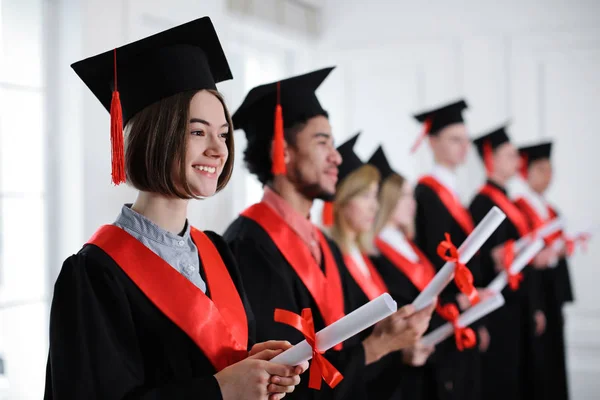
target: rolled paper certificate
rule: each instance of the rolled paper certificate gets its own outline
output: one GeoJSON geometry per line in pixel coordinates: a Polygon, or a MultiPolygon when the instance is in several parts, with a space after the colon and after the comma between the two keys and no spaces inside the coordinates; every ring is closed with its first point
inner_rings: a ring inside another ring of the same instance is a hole
{"type": "Polygon", "coordinates": [[[532,233],[527,234],[516,241],[514,247],[515,253],[518,253],[531,242],[532,238],[536,238],[539,237],[544,238],[555,233],[563,228],[564,222],[561,218],[556,218],[541,227],[537,229],[532,233]]]}
{"type": "MultiPolygon", "coordinates": [[[[484,300],[470,308],[460,315],[458,319],[458,325],[461,327],[466,327],[499,308],[505,303],[504,297],[499,293],[484,300]]],[[[454,328],[451,323],[446,323],[428,334],[421,339],[421,344],[428,346],[434,346],[442,342],[453,334],[454,328]]]]}
{"type": "MultiPolygon", "coordinates": [[[[323,352],[328,350],[350,338],[389,316],[397,311],[397,304],[387,292],[383,294],[323,329],[316,334],[316,344],[318,352],[323,352]]],[[[271,362],[293,366],[297,365],[312,358],[312,347],[304,340],[270,360],[271,362]]]]}
{"type": "MultiPolygon", "coordinates": [[[[458,249],[460,262],[466,265],[470,260],[502,222],[507,217],[498,207],[494,206],[465,240],[458,249]]],[[[417,311],[421,310],[431,304],[436,296],[437,297],[453,278],[455,267],[455,263],[447,261],[439,271],[412,303],[417,311]]]]}
{"type": "MultiPolygon", "coordinates": [[[[530,244],[521,251],[510,266],[511,273],[515,275],[522,271],[525,266],[544,248],[544,242],[542,238],[537,238],[534,242],[530,244]]],[[[487,288],[497,293],[501,292],[507,284],[508,279],[506,271],[501,271],[488,286],[487,288]]]]}

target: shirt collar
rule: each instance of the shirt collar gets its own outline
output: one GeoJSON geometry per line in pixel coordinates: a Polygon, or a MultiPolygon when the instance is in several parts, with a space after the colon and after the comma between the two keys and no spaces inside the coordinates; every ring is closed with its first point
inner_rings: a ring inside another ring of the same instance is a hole
{"type": "Polygon", "coordinates": [[[432,171],[432,174],[436,179],[453,193],[458,196],[457,178],[456,175],[453,171],[448,168],[444,166],[436,163],[432,171]]]}
{"type": "Polygon", "coordinates": [[[380,239],[392,246],[392,247],[410,261],[413,262],[419,262],[419,257],[411,246],[406,237],[402,231],[388,226],[388,227],[383,228],[379,235],[380,239]]]}
{"type": "Polygon", "coordinates": [[[538,214],[538,215],[544,219],[548,219],[550,217],[547,203],[543,197],[532,189],[527,185],[523,192],[523,196],[535,210],[538,214]]]}
{"type": "Polygon", "coordinates": [[[265,186],[262,201],[272,208],[300,237],[304,242],[310,244],[316,234],[315,227],[308,216],[304,216],[299,213],[286,201],[277,193],[268,186],[265,186]]]}
{"type": "Polygon", "coordinates": [[[486,183],[495,188],[499,190],[504,194],[507,195],[507,191],[505,187],[501,186],[489,179],[487,179],[486,183]]]}
{"type": "Polygon", "coordinates": [[[191,227],[186,219],[184,230],[181,235],[174,234],[162,228],[144,216],[131,209],[132,204],[125,204],[122,208],[115,222],[116,224],[127,228],[148,239],[163,245],[180,249],[182,241],[188,244],[191,240],[191,227]]]}

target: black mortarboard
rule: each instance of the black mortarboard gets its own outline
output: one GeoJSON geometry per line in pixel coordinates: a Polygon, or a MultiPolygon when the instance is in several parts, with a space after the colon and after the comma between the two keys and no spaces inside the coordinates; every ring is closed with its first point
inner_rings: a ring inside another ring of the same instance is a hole
{"type": "Polygon", "coordinates": [[[551,155],[552,146],[552,142],[544,142],[538,144],[519,148],[519,153],[526,163],[527,167],[533,162],[537,160],[544,159],[550,159],[551,155]]]}
{"type": "Polygon", "coordinates": [[[448,104],[438,108],[422,112],[413,116],[418,121],[424,124],[423,131],[413,146],[410,152],[414,152],[418,147],[426,135],[436,136],[443,128],[456,123],[463,123],[464,121],[462,113],[468,106],[464,99],[461,99],[453,103],[448,104]]]}
{"type": "Polygon", "coordinates": [[[427,133],[430,135],[435,135],[447,126],[457,123],[463,123],[464,121],[462,111],[468,107],[465,100],[462,99],[455,102],[435,109],[422,112],[413,116],[416,119],[423,124],[429,121],[429,128],[427,133]]]}
{"type": "Polygon", "coordinates": [[[493,152],[495,150],[501,145],[507,142],[510,142],[510,140],[506,130],[507,125],[503,125],[473,140],[473,142],[476,147],[478,152],[482,159],[484,159],[486,147],[493,152]]]}
{"type": "MultiPolygon", "coordinates": [[[[217,35],[209,17],[203,17],[117,48],[116,52],[117,76],[117,86],[120,96],[124,125],[134,115],[146,107],[164,98],[189,90],[216,89],[216,83],[232,79],[231,71],[217,35]]],[[[111,109],[111,101],[115,80],[115,50],[111,50],[72,64],[73,69],[108,111],[111,109]]]]}
{"type": "Polygon", "coordinates": [[[190,90],[216,89],[216,83],[233,78],[228,63],[212,23],[208,16],[187,23],[103,53],[72,64],[72,68],[109,112],[111,117],[112,177],[113,183],[118,184],[125,181],[123,138],[123,126],[138,112],[161,99],[190,90]]]}
{"type": "Polygon", "coordinates": [[[278,84],[279,86],[280,104],[282,109],[283,123],[285,128],[292,126],[300,120],[327,114],[321,105],[315,93],[318,88],[335,67],[327,68],[292,77],[279,81],[261,85],[251,89],[240,106],[232,117],[235,129],[244,129],[248,142],[258,135],[265,135],[270,138],[274,135],[275,112],[278,98],[278,84]]]}
{"type": "Polygon", "coordinates": [[[340,154],[342,158],[342,162],[338,169],[338,185],[349,175],[356,170],[364,165],[362,161],[354,151],[354,146],[361,132],[358,132],[344,143],[340,145],[337,149],[340,154]]]}
{"type": "Polygon", "coordinates": [[[391,167],[386,157],[382,146],[379,146],[370,158],[368,163],[376,167],[379,171],[381,175],[381,180],[383,181],[391,175],[396,173],[391,167]]]}

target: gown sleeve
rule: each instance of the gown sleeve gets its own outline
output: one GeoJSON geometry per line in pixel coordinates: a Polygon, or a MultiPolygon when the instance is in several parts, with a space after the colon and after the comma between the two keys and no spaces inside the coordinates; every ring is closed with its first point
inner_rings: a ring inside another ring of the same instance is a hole
{"type": "Polygon", "coordinates": [[[146,387],[145,383],[143,356],[138,345],[131,307],[124,289],[105,263],[83,252],[66,259],[55,285],[50,318],[50,343],[47,370],[45,399],[65,400],[70,399],[152,399],[197,398],[217,400],[222,398],[218,383],[212,375],[158,387],[146,387]]]}

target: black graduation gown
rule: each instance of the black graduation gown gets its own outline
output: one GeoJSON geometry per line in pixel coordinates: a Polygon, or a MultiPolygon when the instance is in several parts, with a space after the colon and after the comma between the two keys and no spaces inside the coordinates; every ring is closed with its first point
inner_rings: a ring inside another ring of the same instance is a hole
{"type": "MultiPolygon", "coordinates": [[[[465,349],[462,353],[457,349],[456,344],[453,340],[448,339],[437,346],[435,351],[429,359],[425,367],[425,374],[428,390],[427,399],[459,400],[480,399],[480,383],[479,370],[480,358],[477,348],[465,349]],[[435,390],[428,387],[435,384],[435,390]]],[[[454,218],[434,190],[420,182],[415,189],[415,197],[417,204],[415,224],[416,231],[415,243],[432,263],[437,272],[445,264],[437,253],[438,244],[445,239],[445,233],[449,233],[454,244],[458,247],[466,239],[467,235],[454,218]]],[[[439,299],[442,304],[451,303],[457,304],[456,297],[459,292],[456,286],[452,281],[441,294],[439,299]]],[[[477,256],[467,264],[473,275],[475,285],[479,286],[480,279],[477,256]]],[[[438,315],[434,313],[430,326],[430,331],[447,322],[438,315]]],[[[476,332],[479,322],[471,326],[476,332]]]]}
{"type": "MultiPolygon", "coordinates": [[[[544,295],[544,307],[546,318],[546,331],[541,338],[541,352],[543,356],[543,362],[540,373],[544,383],[542,396],[536,397],[553,400],[565,400],[569,398],[564,330],[563,305],[567,302],[573,301],[573,295],[566,257],[560,258],[556,267],[534,272],[542,282],[544,295]]],[[[535,226],[534,221],[529,220],[532,228],[535,226]]]]}
{"type": "MultiPolygon", "coordinates": [[[[311,308],[316,332],[323,329],[326,325],[317,305],[310,293],[291,265],[286,260],[266,231],[257,222],[241,215],[229,226],[224,236],[237,260],[248,298],[256,317],[256,337],[258,341],[272,339],[287,340],[293,344],[304,340],[303,334],[292,327],[274,321],[274,309],[279,308],[300,314],[303,308],[311,308]]],[[[369,386],[383,375],[381,373],[389,363],[393,364],[398,360],[393,357],[386,357],[378,362],[366,367],[364,349],[361,343],[368,331],[345,341],[342,351],[330,350],[323,355],[331,362],[345,378],[333,391],[324,382],[319,391],[308,388],[308,376],[305,376],[292,394],[285,397],[307,399],[368,399],[373,386],[369,386]]],[[[340,272],[344,295],[344,306],[346,314],[367,302],[367,298],[346,271],[341,253],[333,241],[327,239],[340,272]]],[[[400,373],[396,370],[392,388],[379,388],[381,393],[391,391],[396,385],[400,373]]],[[[386,393],[372,398],[385,398],[386,393]]]]}
{"type": "MultiPolygon", "coordinates": [[[[222,399],[221,393],[214,375],[216,371],[210,361],[190,337],[161,312],[115,262],[99,247],[89,244],[65,261],[55,285],[50,318],[50,346],[47,366],[45,400],[86,399],[222,399]]],[[[205,232],[217,248],[243,302],[248,322],[249,347],[253,344],[254,320],[235,262],[223,239],[213,232],[205,232]]],[[[207,280],[201,267],[201,275],[207,280]]]]}
{"type": "MultiPolygon", "coordinates": [[[[523,271],[524,278],[516,292],[506,286],[502,293],[505,299],[505,305],[485,318],[485,323],[490,335],[490,344],[488,350],[482,354],[482,398],[491,400],[495,399],[528,400],[538,386],[535,382],[537,377],[533,375],[537,357],[535,357],[537,340],[534,336],[534,327],[533,315],[535,310],[542,309],[541,285],[533,269],[526,267],[523,271]]],[[[483,286],[487,286],[497,275],[491,253],[493,248],[511,239],[515,240],[521,237],[516,226],[507,217],[480,249],[480,267],[483,286]]],[[[487,195],[476,194],[469,208],[475,224],[479,223],[493,206],[497,206],[487,195]]],[[[505,194],[505,190],[492,182],[487,182],[505,194]]]]}
{"type": "MultiPolygon", "coordinates": [[[[398,308],[412,303],[416,298],[420,292],[419,290],[405,274],[401,271],[386,257],[382,253],[371,257],[372,262],[379,272],[387,286],[390,294],[398,304],[398,308]]],[[[425,377],[426,367],[414,367],[404,366],[402,379],[396,393],[397,398],[416,400],[430,398],[434,395],[428,393],[432,388],[426,386],[432,382],[427,382],[425,377]]]]}

